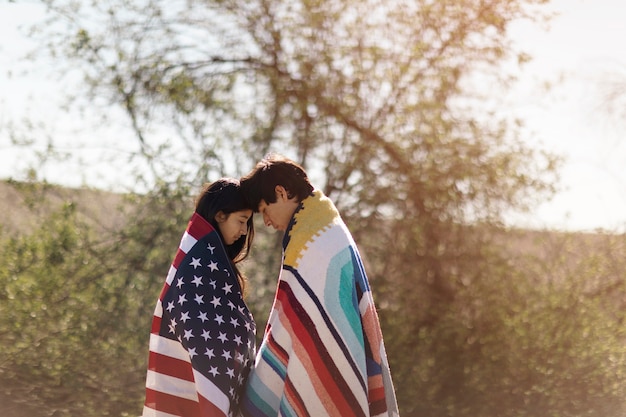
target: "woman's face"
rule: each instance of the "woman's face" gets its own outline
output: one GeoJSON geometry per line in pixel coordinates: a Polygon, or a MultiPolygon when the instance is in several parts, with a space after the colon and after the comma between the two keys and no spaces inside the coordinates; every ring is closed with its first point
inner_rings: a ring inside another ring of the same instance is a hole
{"type": "Polygon", "coordinates": [[[220,211],[216,216],[216,220],[218,224],[219,229],[224,240],[225,245],[231,245],[243,235],[247,235],[247,223],[252,215],[252,210],[244,210],[226,214],[220,211]]]}

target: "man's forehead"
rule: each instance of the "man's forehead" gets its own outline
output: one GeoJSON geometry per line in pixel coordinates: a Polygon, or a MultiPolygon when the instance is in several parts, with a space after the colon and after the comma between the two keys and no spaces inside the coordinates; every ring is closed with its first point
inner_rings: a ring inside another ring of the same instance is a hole
{"type": "Polygon", "coordinates": [[[268,206],[268,205],[264,199],[261,199],[259,202],[257,209],[258,209],[258,212],[262,212],[263,209],[268,206]]]}

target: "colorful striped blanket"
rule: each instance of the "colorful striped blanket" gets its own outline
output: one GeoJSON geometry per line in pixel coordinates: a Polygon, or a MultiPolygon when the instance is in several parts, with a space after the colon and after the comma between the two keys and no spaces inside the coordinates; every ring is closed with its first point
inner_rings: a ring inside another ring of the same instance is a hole
{"type": "Polygon", "coordinates": [[[241,405],[244,416],[307,416],[366,417],[399,415],[378,318],[367,278],[355,243],[332,202],[318,190],[304,200],[295,214],[284,238],[283,265],[274,302],[262,342],[241,405]]]}
{"type": "Polygon", "coordinates": [[[255,348],[255,323],[242,297],[238,280],[218,233],[204,218],[194,213],[182,238],[176,255],[170,269],[154,312],[149,348],[150,352],[146,382],[146,393],[143,417],[224,417],[236,414],[240,395],[254,360],[255,348]]]}

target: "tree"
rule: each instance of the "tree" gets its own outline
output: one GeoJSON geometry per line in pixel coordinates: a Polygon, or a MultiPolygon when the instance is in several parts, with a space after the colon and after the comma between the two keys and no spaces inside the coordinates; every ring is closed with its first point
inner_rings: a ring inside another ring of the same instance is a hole
{"type": "MultiPolygon", "coordinates": [[[[389,346],[392,370],[403,383],[397,386],[403,415],[419,411],[422,391],[428,399],[458,406],[469,398],[457,383],[468,360],[480,360],[452,325],[464,314],[472,326],[482,319],[479,288],[488,288],[490,282],[505,282],[510,269],[491,234],[501,226],[505,210],[529,208],[533,201],[551,195],[556,159],[524,146],[514,125],[498,119],[477,87],[504,88],[510,80],[498,64],[511,59],[523,62],[527,57],[512,50],[506,37],[508,24],[518,19],[535,17],[546,0],[399,1],[304,1],[236,0],[186,2],[150,0],[79,3],[62,0],[45,0],[52,21],[38,27],[55,56],[61,56],[84,75],[92,105],[117,106],[124,110],[133,134],[124,140],[137,140],[155,178],[171,180],[181,173],[187,181],[197,182],[226,173],[237,175],[266,152],[276,148],[306,165],[318,185],[337,203],[363,249],[389,346]],[[443,346],[448,346],[449,364],[438,373],[428,374],[424,364],[443,346]],[[418,346],[427,346],[417,357],[405,354],[418,346]]],[[[475,405],[464,405],[463,413],[472,414],[475,405]]]]}
{"type": "Polygon", "coordinates": [[[483,76],[498,63],[515,53],[508,48],[506,33],[508,23],[532,15],[528,9],[547,1],[446,1],[278,2],[272,1],[168,2],[149,0],[142,2],[114,1],[83,4],[61,0],[46,0],[51,20],[37,27],[53,55],[62,57],[83,74],[92,104],[116,105],[124,109],[146,159],[181,168],[181,159],[199,178],[232,171],[231,164],[250,163],[271,149],[282,149],[318,172],[328,193],[372,204],[365,187],[373,194],[394,184],[413,186],[433,178],[433,174],[420,174],[421,167],[450,160],[438,175],[451,176],[446,188],[458,188],[459,200],[476,204],[472,216],[479,216],[487,206],[518,204],[526,191],[533,192],[545,186],[543,181],[532,182],[538,172],[520,169],[536,154],[517,143],[504,140],[515,132],[510,127],[490,117],[478,118],[468,110],[470,101],[481,98],[467,94],[467,84],[479,69],[483,76]],[[166,149],[179,151],[182,157],[173,159],[166,149]]]}

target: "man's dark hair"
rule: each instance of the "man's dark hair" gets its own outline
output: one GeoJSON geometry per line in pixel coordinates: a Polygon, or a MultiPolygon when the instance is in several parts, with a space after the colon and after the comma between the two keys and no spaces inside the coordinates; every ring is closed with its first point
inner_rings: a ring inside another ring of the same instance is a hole
{"type": "Polygon", "coordinates": [[[241,191],[254,211],[257,213],[259,204],[263,199],[267,204],[276,203],[276,194],[275,190],[278,185],[284,187],[288,194],[288,198],[297,197],[298,201],[301,201],[313,193],[313,188],[304,169],[294,161],[279,155],[274,154],[266,157],[257,164],[254,169],[240,180],[241,191]]]}

